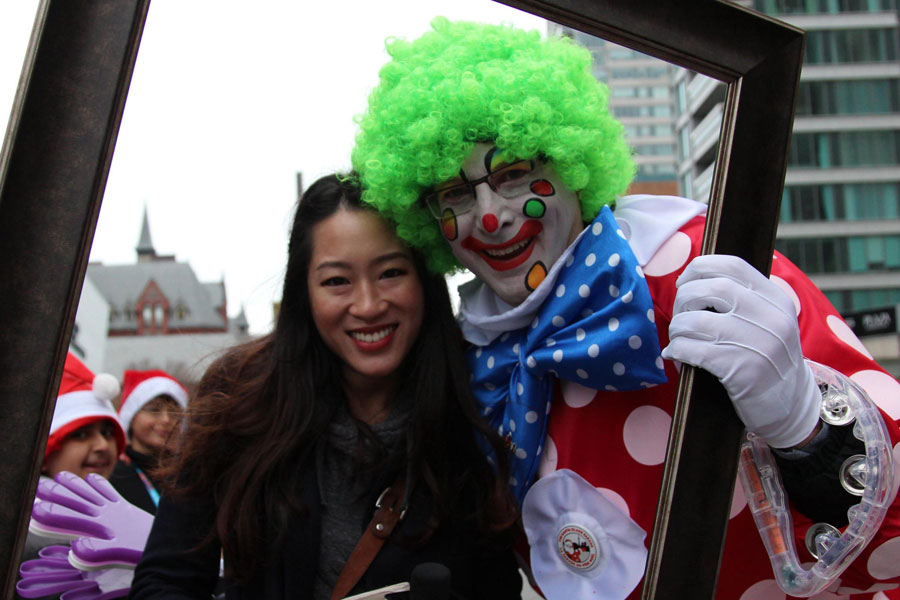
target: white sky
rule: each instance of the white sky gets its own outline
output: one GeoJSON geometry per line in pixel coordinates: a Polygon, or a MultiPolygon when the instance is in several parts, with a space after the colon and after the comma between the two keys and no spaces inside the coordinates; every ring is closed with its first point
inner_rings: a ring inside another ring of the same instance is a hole
{"type": "MultiPolygon", "coordinates": [[[[425,31],[434,15],[492,23],[509,22],[524,28],[546,30],[544,20],[488,0],[394,0],[389,2],[264,0],[253,3],[235,0],[152,0],[91,252],[91,260],[111,264],[134,263],[143,207],[147,206],[153,243],[158,254],[174,254],[177,260],[190,263],[201,281],[225,280],[231,317],[244,306],[253,333],[265,332],[271,325],[271,303],[280,297],[288,231],[296,194],[296,172],[301,171],[306,185],[328,172],[348,169],[355,128],[352,118],[364,109],[366,97],[377,81],[377,71],[387,59],[383,40],[391,36],[413,39],[425,31]]],[[[6,126],[37,7],[38,0],[0,0],[0,121],[6,126]]]]}

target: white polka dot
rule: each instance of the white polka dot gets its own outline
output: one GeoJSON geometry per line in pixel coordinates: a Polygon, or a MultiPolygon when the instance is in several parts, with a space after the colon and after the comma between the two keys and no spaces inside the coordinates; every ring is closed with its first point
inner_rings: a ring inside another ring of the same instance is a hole
{"type": "Polygon", "coordinates": [[[571,381],[563,380],[561,383],[561,392],[566,405],[573,408],[581,408],[591,403],[594,399],[596,395],[596,390],[592,389],[571,381]]]}
{"type": "Polygon", "coordinates": [[[552,324],[557,327],[561,327],[565,325],[565,320],[559,315],[555,315],[552,320],[552,324]]]}
{"type": "MultiPolygon", "coordinates": [[[[873,596],[871,600],[887,599],[887,596],[881,593],[880,592],[884,590],[890,590],[897,589],[898,584],[874,584],[865,589],[846,586],[841,586],[836,589],[836,593],[852,595],[867,593],[867,594],[871,594],[875,592],[879,592],[878,594],[873,596]]],[[[819,600],[819,596],[814,596],[812,600],[819,600]]],[[[841,598],[849,598],[849,596],[834,596],[841,598]]]]}
{"type": "Polygon", "coordinates": [[[641,266],[636,264],[635,269],[636,273],[641,279],[645,278],[645,274],[641,266]]]}
{"type": "Polygon", "coordinates": [[[620,376],[624,374],[626,370],[625,366],[624,364],[620,362],[616,362],[613,366],[613,371],[616,375],[620,376]]]}
{"type": "Polygon", "coordinates": [[[483,350],[480,346],[476,351],[475,354],[476,358],[480,358],[482,354],[483,350]]]}
{"type": "Polygon", "coordinates": [[[516,424],[514,420],[510,419],[509,424],[509,429],[511,432],[515,432],[516,430],[516,424]]]}
{"type": "Polygon", "coordinates": [[[610,331],[615,331],[618,329],[619,325],[620,324],[618,319],[614,317],[609,319],[608,327],[610,331]]]}
{"type": "Polygon", "coordinates": [[[557,449],[555,444],[551,437],[547,434],[542,450],[542,456],[538,470],[539,476],[545,476],[553,472],[557,469],[558,457],[557,449]]]}
{"type": "Polygon", "coordinates": [[[519,353],[519,347],[520,349],[519,343],[513,344],[512,351],[514,355],[518,355],[519,353]]]}
{"type": "Polygon", "coordinates": [[[522,383],[521,382],[517,382],[516,387],[517,394],[520,396],[524,393],[524,387],[522,383]]]}
{"type": "Polygon", "coordinates": [[[629,290],[626,294],[623,295],[621,299],[622,302],[627,304],[631,302],[632,301],[634,296],[632,291],[629,290]]]}
{"type": "Polygon", "coordinates": [[[614,392],[618,391],[616,387],[611,385],[608,385],[608,384],[604,386],[604,389],[607,391],[614,392]]]}
{"type": "Polygon", "coordinates": [[[629,338],[628,342],[629,346],[633,349],[639,349],[642,345],[642,340],[638,335],[634,335],[629,338]]]}
{"type": "Polygon", "coordinates": [[[651,308],[652,309],[648,309],[646,316],[651,323],[655,323],[655,311],[651,308]]]}
{"type": "Polygon", "coordinates": [[[537,412],[533,411],[528,411],[525,415],[525,419],[527,423],[532,424],[536,422],[537,421],[539,416],[537,412]]]}
{"type": "Polygon", "coordinates": [[[545,343],[547,347],[551,347],[555,345],[556,343],[555,339],[551,338],[548,338],[545,342],[545,343]]]}
{"type": "Polygon", "coordinates": [[[582,379],[587,379],[589,375],[588,374],[585,370],[579,368],[579,369],[576,370],[576,375],[582,379]]]}
{"type": "Polygon", "coordinates": [[[532,329],[537,328],[537,327],[539,323],[539,318],[537,317],[536,316],[533,320],[531,325],[532,329]]]}
{"type": "Polygon", "coordinates": [[[756,583],[751,586],[740,596],[739,600],[785,600],[786,596],[782,590],[777,586],[775,579],[768,579],[756,583]]]}
{"type": "Polygon", "coordinates": [[[522,448],[520,447],[516,449],[515,453],[516,457],[522,460],[523,460],[528,457],[527,456],[527,452],[522,448]]]}
{"type": "Polygon", "coordinates": [[[483,414],[486,416],[491,414],[493,412],[493,408],[491,407],[486,407],[484,410],[483,414]]]}
{"type": "Polygon", "coordinates": [[[867,564],[868,571],[874,578],[883,580],[900,576],[900,538],[893,538],[882,544],[870,554],[867,564]]]}
{"type": "Polygon", "coordinates": [[[609,257],[608,261],[608,265],[611,267],[617,267],[620,262],[621,258],[619,254],[618,253],[614,253],[609,257]]]}
{"type": "Polygon", "coordinates": [[[668,439],[671,418],[665,411],[655,406],[645,405],[635,408],[626,418],[623,430],[623,440],[627,450],[633,459],[644,465],[657,465],[663,463],[668,439]]]}
{"type": "Polygon", "coordinates": [[[597,487],[596,489],[608,500],[626,515],[630,517],[630,509],[625,499],[618,493],[608,488],[597,487]]]}
{"type": "Polygon", "coordinates": [[[551,412],[552,404],[549,400],[546,405],[546,411],[545,409],[546,414],[549,414],[551,412]]]}
{"type": "Polygon", "coordinates": [[[616,232],[619,237],[623,239],[627,239],[625,234],[622,229],[617,229],[617,231],[616,232]]]}
{"type": "Polygon", "coordinates": [[[586,284],[582,284],[579,288],[578,292],[580,297],[583,298],[587,298],[590,294],[590,287],[586,284]]]}
{"type": "MultiPolygon", "coordinates": [[[[830,592],[826,590],[818,593],[810,597],[813,600],[850,600],[850,596],[830,592]]],[[[808,570],[816,563],[809,562],[811,563],[805,563],[801,565],[804,569],[808,570]]],[[[840,589],[836,586],[840,581],[840,577],[829,587],[833,589],[840,589]]]]}
{"type": "Polygon", "coordinates": [[[493,356],[489,356],[487,360],[487,365],[489,369],[492,369],[494,367],[495,361],[493,356]]]}
{"type": "Polygon", "coordinates": [[[484,385],[485,388],[490,391],[494,391],[496,388],[496,387],[493,383],[487,382],[484,385]]]}
{"type": "Polygon", "coordinates": [[[578,328],[576,331],[576,339],[579,343],[580,342],[584,340],[586,336],[586,331],[582,328],[578,328]]]}
{"type": "Polygon", "coordinates": [[[858,352],[870,359],[874,358],[868,350],[856,336],[843,319],[835,315],[828,315],[826,321],[829,327],[836,337],[849,346],[858,352]]]}
{"type": "Polygon", "coordinates": [[[556,296],[561,298],[565,293],[565,284],[561,284],[557,287],[556,292],[556,296]]]}
{"type": "Polygon", "coordinates": [[[676,232],[673,236],[668,239],[657,251],[648,263],[643,268],[646,275],[657,277],[671,273],[682,267],[687,261],[690,255],[691,247],[691,241],[689,236],[682,232],[676,232]]]}
{"type": "Polygon", "coordinates": [[[595,235],[599,235],[603,232],[603,227],[602,223],[598,222],[594,222],[592,226],[592,233],[595,235]]]}
{"type": "Polygon", "coordinates": [[[563,350],[559,349],[555,351],[554,352],[552,356],[553,360],[558,363],[562,361],[563,357],[563,350]]]}
{"type": "Polygon", "coordinates": [[[595,358],[599,355],[599,346],[596,344],[592,344],[588,349],[587,353],[590,357],[595,358]]]}
{"type": "Polygon", "coordinates": [[[655,363],[657,368],[661,370],[664,370],[664,364],[663,360],[661,356],[659,356],[658,358],[657,356],[655,363]]]}
{"type": "Polygon", "coordinates": [[[510,476],[509,480],[509,484],[514,487],[518,485],[518,481],[517,480],[514,476],[510,476]]]}
{"type": "Polygon", "coordinates": [[[900,420],[900,383],[888,374],[875,370],[863,370],[851,375],[850,379],[862,387],[876,405],[883,409],[893,420],[900,420]]]}
{"type": "Polygon", "coordinates": [[[742,485],[739,483],[735,485],[734,490],[730,511],[729,519],[733,518],[739,514],[746,507],[747,503],[745,495],[744,496],[742,485]]]}
{"type": "Polygon", "coordinates": [[[596,259],[596,255],[593,253],[589,253],[585,258],[584,262],[585,266],[590,267],[595,263],[596,259]]]}
{"type": "Polygon", "coordinates": [[[801,305],[799,297],[790,285],[783,279],[775,275],[770,275],[769,279],[781,288],[792,301],[793,303],[796,315],[799,316],[801,309],[801,305]]]}
{"type": "Polygon", "coordinates": [[[566,260],[565,265],[567,267],[571,267],[571,266],[574,262],[574,254],[570,254],[566,260]]]}
{"type": "Polygon", "coordinates": [[[618,297],[620,291],[618,287],[614,285],[610,285],[609,288],[609,295],[614,298],[618,297]]]}
{"type": "Polygon", "coordinates": [[[536,365],[536,361],[533,356],[529,356],[527,359],[526,363],[528,367],[533,369],[536,365]]]}
{"type": "Polygon", "coordinates": [[[582,318],[587,318],[593,315],[593,310],[589,308],[585,308],[581,313],[582,318]]]}

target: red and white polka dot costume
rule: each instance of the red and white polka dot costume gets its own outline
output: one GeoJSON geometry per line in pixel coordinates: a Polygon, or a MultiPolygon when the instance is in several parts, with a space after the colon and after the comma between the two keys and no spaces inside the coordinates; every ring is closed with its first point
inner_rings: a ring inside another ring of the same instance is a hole
{"type": "MultiPolygon", "coordinates": [[[[628,392],[598,392],[570,381],[558,382],[538,476],[546,476],[559,469],[569,469],[581,476],[648,533],[652,529],[679,375],[673,362],[665,361],[668,383],[648,389],[628,392]]],[[[900,463],[900,383],[882,370],[817,288],[787,259],[777,253],[773,262],[771,277],[795,302],[805,357],[843,373],[862,387],[881,410],[888,425],[895,465],[900,463]]],[[[716,598],[740,600],[788,599],[775,583],[769,561],[740,487],[736,485],[716,598]]],[[[878,533],[864,551],[829,589],[814,598],[900,598],[900,503],[895,499],[878,533]]],[[[668,329],[676,291],[675,280],[690,260],[699,254],[705,218],[697,215],[662,241],[650,242],[650,248],[636,248],[653,298],[661,348],[668,344],[668,329]]],[[[812,521],[794,510],[797,549],[802,561],[813,561],[802,540],[812,521]]],[[[628,598],[640,597],[639,585],[628,598]]],[[[635,235],[635,245],[647,236],[635,235]]],[[[895,497],[900,476],[894,482],[895,497]]]]}

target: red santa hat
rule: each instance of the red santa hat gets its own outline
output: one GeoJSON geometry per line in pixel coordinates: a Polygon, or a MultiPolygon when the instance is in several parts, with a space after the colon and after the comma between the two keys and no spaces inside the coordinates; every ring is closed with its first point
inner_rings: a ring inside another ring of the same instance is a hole
{"type": "Polygon", "coordinates": [[[143,406],[158,396],[162,395],[170,397],[176,401],[182,409],[187,409],[188,395],[184,387],[172,376],[161,370],[150,370],[144,371],[126,370],[123,377],[122,401],[119,410],[119,418],[127,433],[134,417],[143,406]]]}
{"type": "Polygon", "coordinates": [[[59,449],[67,436],[79,428],[100,420],[107,419],[114,423],[117,446],[120,452],[125,448],[125,432],[120,423],[111,400],[119,393],[119,384],[116,378],[109,374],[100,374],[96,375],[75,356],[69,351],[66,359],[45,453],[45,458],[59,449]]]}

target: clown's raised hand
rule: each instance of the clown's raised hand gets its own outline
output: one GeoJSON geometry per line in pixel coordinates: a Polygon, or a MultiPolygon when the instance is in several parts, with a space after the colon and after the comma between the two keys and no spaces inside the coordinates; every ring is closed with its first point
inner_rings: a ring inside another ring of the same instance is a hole
{"type": "Polygon", "coordinates": [[[133,568],[139,561],[153,521],[152,515],[128,503],[102,476],[92,473],[83,479],[71,473],[61,471],[53,482],[43,481],[39,483],[37,494],[38,501],[33,508],[29,529],[37,535],[64,534],[73,538],[70,562],[82,568],[90,569],[116,565],[133,568]]]}
{"type": "Polygon", "coordinates": [[[717,377],[726,389],[739,416],[747,428],[762,437],[771,447],[784,448],[798,445],[812,434],[817,423],[821,398],[813,373],[802,355],[798,323],[793,302],[779,287],[740,258],[726,255],[705,255],[692,260],[677,281],[677,292],[669,331],[670,343],[662,352],[663,357],[702,368],[717,377]]]}

